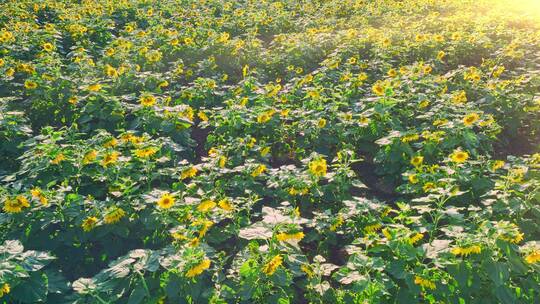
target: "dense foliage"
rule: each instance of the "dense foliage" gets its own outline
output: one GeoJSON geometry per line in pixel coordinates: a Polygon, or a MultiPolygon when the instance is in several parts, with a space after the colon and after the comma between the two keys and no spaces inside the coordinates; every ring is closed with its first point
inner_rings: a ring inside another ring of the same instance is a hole
{"type": "Polygon", "coordinates": [[[540,14],[513,1],[491,0],[373,0],[243,0],[160,0],[7,0],[0,7],[0,302],[5,303],[518,303],[540,303],[540,92],[540,14]]]}

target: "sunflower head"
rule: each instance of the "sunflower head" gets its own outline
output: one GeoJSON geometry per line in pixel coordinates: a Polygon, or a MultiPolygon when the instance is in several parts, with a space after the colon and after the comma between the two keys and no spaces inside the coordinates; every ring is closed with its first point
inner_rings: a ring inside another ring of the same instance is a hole
{"type": "Polygon", "coordinates": [[[143,106],[148,107],[153,106],[156,102],[156,98],[152,95],[145,95],[140,98],[140,102],[143,106]]]}
{"type": "Polygon", "coordinates": [[[411,159],[410,163],[414,166],[417,167],[421,165],[423,162],[424,157],[422,156],[415,156],[411,159]]]}
{"type": "Polygon", "coordinates": [[[466,161],[469,157],[469,156],[468,152],[464,151],[457,149],[459,150],[455,150],[450,156],[450,160],[455,163],[462,163],[466,161]]]}
{"type": "Polygon", "coordinates": [[[158,199],[157,204],[161,209],[167,209],[171,208],[174,204],[175,199],[174,198],[169,192],[165,193],[158,199]]]}

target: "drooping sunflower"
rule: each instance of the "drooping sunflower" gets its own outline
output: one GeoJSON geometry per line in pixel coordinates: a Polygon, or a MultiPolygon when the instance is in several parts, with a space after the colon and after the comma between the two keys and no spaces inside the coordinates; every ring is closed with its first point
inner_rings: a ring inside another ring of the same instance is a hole
{"type": "Polygon", "coordinates": [[[228,199],[223,199],[218,202],[218,206],[225,211],[229,212],[234,210],[234,206],[230,203],[228,199]]]}
{"type": "Polygon", "coordinates": [[[480,116],[476,113],[469,113],[471,114],[467,114],[463,119],[463,124],[466,126],[472,126],[475,122],[479,120],[480,116]]]}
{"type": "Polygon", "coordinates": [[[192,166],[182,171],[181,176],[181,178],[182,180],[195,177],[198,171],[194,166],[192,166]]]}
{"type": "Polygon", "coordinates": [[[304,233],[302,232],[297,232],[295,233],[280,233],[276,235],[277,240],[284,242],[287,241],[299,241],[303,239],[304,237],[304,233]]]}
{"type": "Polygon", "coordinates": [[[435,289],[435,283],[427,279],[423,278],[419,276],[415,276],[414,284],[418,285],[427,289],[435,289]]]}
{"type": "Polygon", "coordinates": [[[206,199],[208,200],[204,200],[197,206],[197,210],[201,212],[207,212],[211,210],[216,207],[217,204],[212,200],[210,200],[206,199]]]}
{"type": "Polygon", "coordinates": [[[256,177],[263,173],[267,170],[266,166],[264,164],[260,164],[262,165],[257,166],[253,172],[251,174],[252,177],[256,177]]]}
{"type": "Polygon", "coordinates": [[[186,273],[186,277],[191,278],[197,276],[201,274],[207,269],[210,267],[211,263],[212,262],[208,259],[204,259],[202,262],[189,269],[186,273]]]}
{"type": "Polygon", "coordinates": [[[118,158],[120,155],[120,153],[116,151],[113,151],[113,152],[106,154],[101,162],[101,165],[104,167],[108,167],[108,166],[117,162],[118,158]]]}
{"type": "Polygon", "coordinates": [[[101,90],[102,89],[102,85],[100,84],[93,84],[88,86],[87,85],[87,90],[93,92],[97,92],[101,90]]]}
{"type": "Polygon", "coordinates": [[[540,250],[536,249],[535,249],[525,257],[525,261],[529,264],[533,264],[539,262],[540,260],[540,250]]]}
{"type": "Polygon", "coordinates": [[[85,219],[81,225],[81,226],[85,232],[91,231],[96,225],[98,221],[97,217],[91,216],[85,219]]]}
{"type": "Polygon", "coordinates": [[[268,263],[267,262],[264,266],[262,270],[265,274],[270,275],[268,276],[272,275],[283,262],[283,258],[279,255],[275,255],[268,263]]]}
{"type": "Polygon", "coordinates": [[[124,210],[120,208],[116,207],[114,208],[113,208],[106,214],[104,218],[104,222],[107,224],[111,224],[119,222],[125,215],[126,214],[124,210]]]}

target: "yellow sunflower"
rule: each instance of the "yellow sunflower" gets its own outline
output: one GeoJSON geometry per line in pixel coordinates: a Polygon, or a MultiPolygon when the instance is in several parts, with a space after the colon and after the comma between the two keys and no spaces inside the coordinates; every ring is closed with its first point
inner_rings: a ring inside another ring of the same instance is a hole
{"type": "Polygon", "coordinates": [[[159,199],[158,198],[157,205],[162,209],[167,209],[171,208],[174,204],[175,200],[173,196],[169,193],[167,192],[163,194],[162,195],[159,199]]]}
{"type": "Polygon", "coordinates": [[[467,114],[463,119],[463,122],[465,126],[472,126],[475,122],[479,120],[480,116],[476,113],[469,113],[471,114],[467,114]]]}
{"type": "Polygon", "coordinates": [[[152,95],[144,95],[140,98],[140,102],[143,106],[148,107],[153,106],[156,102],[156,98],[152,95]]]}
{"type": "Polygon", "coordinates": [[[462,163],[466,161],[469,157],[469,156],[468,152],[457,149],[451,154],[450,155],[450,160],[453,162],[458,163],[462,163]]]}
{"type": "Polygon", "coordinates": [[[325,159],[323,158],[319,158],[321,159],[314,160],[309,163],[309,172],[315,176],[320,177],[324,177],[327,173],[327,164],[325,159]]]}

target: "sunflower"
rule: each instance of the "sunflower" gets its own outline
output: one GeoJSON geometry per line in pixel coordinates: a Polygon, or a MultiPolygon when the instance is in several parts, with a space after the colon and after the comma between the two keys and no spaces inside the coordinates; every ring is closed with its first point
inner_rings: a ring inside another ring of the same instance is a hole
{"type": "Polygon", "coordinates": [[[458,91],[460,92],[456,92],[452,97],[452,102],[455,104],[463,104],[467,102],[467,96],[465,91],[458,91]]]}
{"type": "Polygon", "coordinates": [[[92,150],[88,152],[87,152],[84,157],[82,162],[84,165],[88,164],[92,162],[96,159],[97,155],[97,151],[96,150],[92,150]]]}
{"type": "Polygon", "coordinates": [[[83,231],[87,232],[93,229],[96,225],[98,221],[99,220],[95,217],[91,216],[86,218],[81,225],[81,226],[83,229],[83,231]]]}
{"type": "Polygon", "coordinates": [[[417,167],[421,165],[422,165],[424,158],[423,156],[414,156],[410,161],[410,162],[413,166],[417,167]]]}
{"type": "Polygon", "coordinates": [[[308,277],[309,278],[313,277],[314,273],[310,266],[306,264],[305,264],[300,267],[300,268],[308,277]]]}
{"type": "Polygon", "coordinates": [[[19,195],[14,199],[7,198],[4,202],[3,210],[7,212],[8,213],[19,213],[24,209],[22,208],[26,208],[31,207],[27,198],[21,195],[19,195]]]}
{"type": "Polygon", "coordinates": [[[372,234],[378,231],[382,228],[382,224],[378,223],[373,223],[375,224],[368,225],[364,227],[364,230],[366,234],[372,234]]]}
{"type": "Polygon", "coordinates": [[[29,90],[32,90],[37,88],[38,86],[39,85],[35,82],[30,80],[26,80],[24,83],[24,87],[29,90]]]}
{"type": "Polygon", "coordinates": [[[216,207],[217,204],[212,200],[204,200],[197,206],[197,210],[201,212],[207,212],[211,210],[216,207]]]}
{"type": "Polygon", "coordinates": [[[138,149],[134,150],[134,153],[137,157],[145,159],[150,157],[154,155],[158,150],[159,149],[152,147],[148,147],[150,148],[138,149]]]}
{"type": "Polygon", "coordinates": [[[482,250],[480,246],[478,245],[470,245],[472,246],[462,247],[457,247],[453,248],[450,252],[455,255],[458,256],[458,255],[463,256],[468,256],[471,254],[480,254],[482,250]]]}
{"type": "Polygon", "coordinates": [[[384,87],[379,84],[376,84],[372,86],[372,90],[376,95],[381,96],[384,94],[384,87]]]}
{"type": "Polygon", "coordinates": [[[109,148],[116,147],[118,144],[118,140],[115,138],[113,138],[111,139],[105,143],[103,145],[104,148],[109,148]]]}
{"type": "Polygon", "coordinates": [[[424,192],[429,192],[431,190],[436,188],[436,187],[435,183],[431,182],[428,182],[424,184],[422,189],[423,189],[424,192]]]}
{"type": "Polygon", "coordinates": [[[10,293],[11,289],[10,285],[7,283],[5,283],[1,286],[0,291],[0,298],[1,298],[5,295],[10,293]]]}
{"type": "Polygon", "coordinates": [[[109,77],[113,78],[118,77],[118,71],[113,67],[109,65],[106,65],[105,67],[105,71],[108,77],[109,77]]]}
{"type": "Polygon", "coordinates": [[[209,120],[209,119],[205,112],[201,111],[200,111],[197,113],[197,117],[198,116],[200,120],[205,122],[209,120]]]}
{"type": "Polygon", "coordinates": [[[193,223],[192,222],[192,226],[201,226],[201,228],[199,230],[199,234],[198,238],[202,238],[207,233],[208,229],[212,227],[214,224],[212,221],[208,220],[199,220],[193,223]]]}
{"type": "Polygon", "coordinates": [[[49,162],[52,164],[57,165],[63,161],[67,159],[66,158],[64,154],[63,153],[59,153],[54,159],[49,162]]]}
{"type": "Polygon", "coordinates": [[[234,208],[232,204],[230,203],[228,199],[223,199],[218,202],[218,206],[225,211],[229,212],[234,210],[234,208]]]}
{"type": "Polygon", "coordinates": [[[303,239],[304,237],[304,233],[302,232],[297,232],[295,233],[280,233],[276,235],[277,240],[282,242],[291,241],[299,241],[303,239]]]}
{"type": "Polygon", "coordinates": [[[261,124],[264,123],[268,122],[272,117],[274,113],[273,109],[268,111],[264,112],[260,114],[257,118],[257,122],[261,124]]]}
{"type": "Polygon", "coordinates": [[[411,184],[415,184],[418,183],[419,179],[418,181],[418,177],[417,174],[410,174],[409,176],[408,174],[408,179],[411,184]]]}
{"type": "Polygon", "coordinates": [[[120,219],[124,217],[126,213],[125,212],[123,209],[116,207],[112,209],[105,215],[104,220],[104,222],[107,224],[112,224],[117,222],[121,220],[120,219]]]}
{"type": "Polygon", "coordinates": [[[87,90],[93,92],[97,92],[101,90],[102,89],[102,85],[100,84],[93,84],[88,86],[87,85],[87,90]]]}
{"type": "Polygon", "coordinates": [[[192,166],[182,171],[181,175],[181,179],[183,180],[188,178],[192,178],[197,175],[198,169],[192,166]]]}
{"type": "Polygon", "coordinates": [[[268,263],[267,262],[264,266],[262,270],[265,274],[270,275],[268,276],[272,275],[283,262],[283,258],[279,255],[275,255],[268,263]]]}
{"type": "Polygon", "coordinates": [[[167,192],[163,194],[162,195],[159,199],[158,198],[157,205],[162,209],[167,209],[171,208],[174,204],[175,200],[173,196],[169,193],[167,192]]]}
{"type": "Polygon", "coordinates": [[[419,108],[422,109],[428,107],[430,103],[428,100],[422,100],[418,105],[419,108]]]}
{"type": "Polygon", "coordinates": [[[540,261],[540,250],[536,249],[535,249],[525,257],[525,261],[529,264],[531,264],[536,263],[540,261]]]}
{"type": "Polygon", "coordinates": [[[227,157],[222,155],[222,157],[221,155],[218,161],[218,166],[221,168],[225,168],[226,163],[227,161],[227,157]]]}
{"type": "Polygon", "coordinates": [[[409,237],[407,242],[412,245],[413,245],[424,238],[424,235],[421,233],[415,233],[413,236],[409,237]]]}
{"type": "Polygon", "coordinates": [[[451,154],[450,155],[450,160],[453,162],[458,163],[462,163],[466,161],[469,157],[469,156],[468,152],[463,151],[459,149],[457,149],[451,154]]]}
{"type": "Polygon", "coordinates": [[[326,175],[327,171],[327,164],[325,159],[324,158],[320,158],[312,161],[309,164],[309,172],[315,176],[319,177],[323,177],[326,175]]]}
{"type": "Polygon", "coordinates": [[[494,171],[495,171],[504,167],[505,163],[503,160],[496,160],[491,166],[491,170],[494,171]]]}
{"type": "Polygon", "coordinates": [[[107,48],[109,49],[105,50],[105,55],[109,57],[115,54],[115,49],[113,48],[107,48]]]}
{"type": "Polygon", "coordinates": [[[371,118],[362,115],[359,119],[359,125],[363,127],[368,126],[371,120],[369,119],[371,118]]]}
{"type": "Polygon", "coordinates": [[[45,52],[49,52],[53,51],[54,47],[51,43],[44,43],[42,46],[43,50],[47,51],[45,52]]]}
{"type": "Polygon", "coordinates": [[[415,282],[415,284],[428,289],[435,289],[436,286],[435,283],[427,279],[425,279],[419,276],[415,276],[414,284],[415,282]]]}
{"type": "Polygon", "coordinates": [[[102,167],[106,167],[117,162],[120,153],[116,151],[114,151],[105,155],[101,162],[102,167]]]}
{"type": "Polygon", "coordinates": [[[210,267],[211,263],[212,262],[208,259],[204,259],[202,262],[189,269],[186,274],[186,277],[191,278],[197,276],[201,274],[207,269],[210,267]]]}
{"type": "Polygon", "coordinates": [[[146,59],[150,62],[156,62],[162,59],[162,54],[160,51],[156,50],[152,50],[147,52],[146,53],[145,55],[146,59]]]}
{"type": "Polygon", "coordinates": [[[465,126],[471,126],[480,118],[478,114],[476,113],[469,113],[471,114],[467,114],[463,119],[463,122],[465,126]]]}
{"type": "Polygon", "coordinates": [[[140,98],[140,102],[143,106],[148,107],[153,106],[156,102],[156,98],[152,95],[144,95],[140,98]]]}
{"type": "Polygon", "coordinates": [[[443,61],[443,60],[446,55],[447,54],[443,51],[439,51],[437,55],[437,59],[441,61],[443,61]]]}
{"type": "Polygon", "coordinates": [[[15,73],[15,69],[13,68],[9,68],[5,71],[5,75],[8,77],[12,77],[15,73]]]}
{"type": "Polygon", "coordinates": [[[256,177],[263,173],[267,170],[266,166],[263,164],[260,165],[259,164],[251,174],[252,177],[256,177]]]}
{"type": "Polygon", "coordinates": [[[269,154],[271,150],[271,147],[265,147],[260,150],[260,155],[264,157],[265,156],[269,154]]]}
{"type": "Polygon", "coordinates": [[[47,206],[48,204],[48,200],[46,196],[45,196],[40,188],[35,188],[30,191],[33,198],[37,198],[40,202],[42,205],[47,206]]]}

